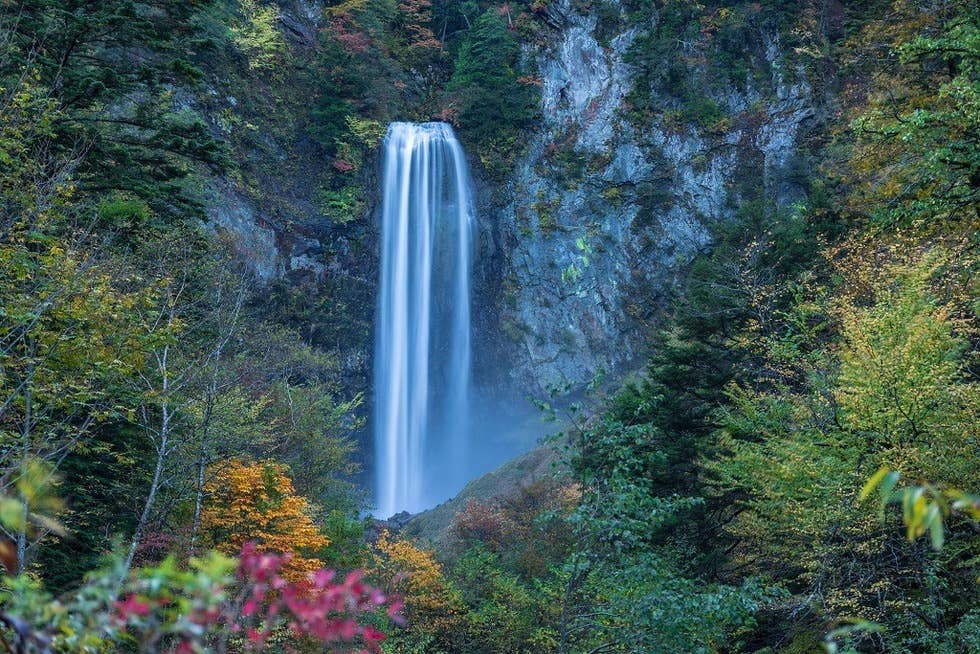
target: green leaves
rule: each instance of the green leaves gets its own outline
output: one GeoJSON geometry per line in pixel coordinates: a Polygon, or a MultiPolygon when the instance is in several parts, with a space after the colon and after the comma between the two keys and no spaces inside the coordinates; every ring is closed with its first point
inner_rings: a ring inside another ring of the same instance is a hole
{"type": "Polygon", "coordinates": [[[466,137],[476,141],[479,153],[487,169],[498,176],[509,169],[516,154],[522,147],[521,130],[528,128],[537,113],[537,96],[533,86],[521,82],[515,69],[519,51],[517,43],[500,15],[491,8],[486,10],[473,22],[459,51],[449,89],[457,101],[459,123],[466,137]]]}
{"type": "Polygon", "coordinates": [[[263,73],[274,73],[282,67],[282,60],[287,52],[288,48],[285,38],[279,28],[279,8],[275,5],[260,5],[254,0],[240,0],[242,17],[241,22],[232,27],[231,32],[235,45],[247,56],[249,69],[263,73]]]}
{"type": "Polygon", "coordinates": [[[11,536],[11,540],[0,539],[0,560],[10,574],[21,572],[25,568],[24,551],[28,539],[42,538],[48,534],[62,535],[66,532],[56,517],[64,510],[64,504],[53,491],[56,481],[52,466],[38,460],[31,459],[24,462],[15,474],[13,489],[16,493],[0,495],[0,529],[11,536]],[[16,552],[11,541],[21,540],[16,552]]]}
{"type": "Polygon", "coordinates": [[[859,499],[864,500],[880,485],[880,491],[881,501],[879,505],[879,519],[883,520],[885,509],[891,497],[891,493],[899,478],[900,474],[896,471],[891,471],[886,467],[882,467],[864,484],[859,494],[859,499]]]}
{"type": "MultiPolygon", "coordinates": [[[[776,314],[764,355],[769,364],[764,373],[731,387],[726,407],[716,413],[721,428],[715,435],[722,456],[706,460],[703,467],[713,488],[736,502],[740,510],[727,528],[745,549],[747,569],[759,572],[774,571],[797,588],[819,589],[822,616],[830,622],[852,615],[887,627],[878,638],[889,647],[943,651],[923,643],[939,638],[925,622],[895,617],[915,611],[918,593],[930,592],[943,599],[932,619],[953,625],[974,596],[971,577],[946,561],[949,535],[958,531],[957,556],[976,557],[978,542],[954,515],[955,500],[943,490],[975,484],[975,431],[979,391],[970,370],[966,342],[972,328],[968,304],[952,299],[957,265],[969,265],[942,248],[854,238],[838,265],[839,280],[832,290],[805,284],[797,290],[793,308],[776,314]],[[880,525],[896,505],[901,507],[906,542],[895,525],[880,525]],[[852,500],[874,500],[876,510],[868,511],[852,500]],[[917,541],[925,537],[939,555],[931,554],[917,541]],[[929,479],[903,488],[902,479],[929,479]]],[[[829,643],[869,638],[860,630],[829,643]]]]}
{"type": "Polygon", "coordinates": [[[973,216],[980,193],[975,181],[980,170],[980,80],[980,22],[972,2],[954,0],[938,11],[911,1],[895,5],[903,20],[896,21],[894,17],[872,21],[865,29],[878,40],[883,36],[893,55],[882,70],[880,57],[872,57],[876,82],[853,124],[854,141],[851,170],[855,177],[851,208],[867,213],[883,224],[899,224],[929,233],[973,216]]]}
{"type": "MultiPolygon", "coordinates": [[[[220,146],[201,125],[171,119],[174,108],[173,87],[193,81],[200,75],[187,60],[194,57],[189,46],[194,29],[192,17],[208,3],[150,3],[116,0],[94,3],[39,1],[17,3],[17,9],[0,9],[16,17],[2,22],[9,50],[0,67],[0,85],[19,78],[21,65],[37,74],[36,80],[47,93],[46,100],[59,110],[45,116],[46,144],[36,152],[61,164],[71,162],[79,192],[97,200],[106,190],[134,194],[151,206],[159,215],[176,222],[201,213],[201,202],[184,183],[197,164],[216,164],[219,160],[220,146]],[[78,143],[84,143],[85,156],[79,156],[78,143]]],[[[0,152],[6,150],[0,137],[0,152]]]]}
{"type": "Polygon", "coordinates": [[[26,527],[26,523],[25,509],[23,502],[11,497],[4,497],[0,502],[0,524],[9,529],[18,531],[26,527]]]}
{"type": "Polygon", "coordinates": [[[879,520],[884,520],[885,507],[890,503],[901,504],[907,539],[912,541],[928,533],[933,550],[941,550],[944,544],[946,531],[945,522],[955,511],[973,518],[980,518],[980,499],[957,490],[942,490],[929,485],[920,485],[894,490],[901,474],[884,467],[879,470],[864,484],[858,498],[865,501],[876,489],[880,497],[879,508],[879,520]]]}

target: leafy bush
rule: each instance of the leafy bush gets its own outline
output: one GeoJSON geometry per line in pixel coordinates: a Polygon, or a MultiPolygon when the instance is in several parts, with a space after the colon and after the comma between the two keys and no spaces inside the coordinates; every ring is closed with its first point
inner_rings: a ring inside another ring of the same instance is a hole
{"type": "Polygon", "coordinates": [[[242,19],[240,24],[232,27],[231,32],[235,45],[247,56],[249,69],[267,73],[279,69],[287,51],[286,41],[279,29],[279,8],[275,4],[261,5],[255,0],[241,0],[242,19]]]}
{"type": "Polygon", "coordinates": [[[6,589],[0,595],[0,642],[7,652],[41,652],[54,651],[95,652],[117,647],[135,648],[140,651],[225,652],[231,642],[240,651],[280,651],[284,643],[310,641],[329,645],[332,650],[362,648],[377,652],[384,635],[364,621],[380,609],[398,621],[399,604],[361,581],[361,573],[352,573],[337,582],[333,571],[318,570],[301,580],[285,580],[281,575],[290,555],[263,554],[252,544],[245,544],[238,559],[212,552],[190,560],[186,568],[170,558],[155,566],[137,569],[121,581],[119,566],[92,572],[80,589],[57,599],[42,591],[36,581],[26,575],[5,579],[6,589]]]}

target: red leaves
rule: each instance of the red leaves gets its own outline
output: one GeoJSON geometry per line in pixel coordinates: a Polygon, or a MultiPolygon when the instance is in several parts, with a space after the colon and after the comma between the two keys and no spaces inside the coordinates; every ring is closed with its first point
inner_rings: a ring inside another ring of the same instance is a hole
{"type": "MultiPolygon", "coordinates": [[[[369,651],[377,651],[385,636],[375,628],[358,623],[358,616],[375,612],[390,601],[380,590],[362,582],[363,572],[358,570],[348,574],[341,583],[336,583],[336,571],[324,569],[314,571],[304,580],[290,582],[279,576],[285,556],[259,552],[252,542],[243,548],[237,577],[251,590],[240,611],[240,616],[257,625],[263,625],[264,629],[253,627],[247,632],[250,642],[261,648],[278,619],[285,620],[293,634],[299,637],[309,636],[323,643],[363,644],[369,651]]],[[[392,602],[386,611],[391,619],[399,621],[400,602],[392,602]]]]}
{"type": "Polygon", "coordinates": [[[388,617],[398,625],[402,627],[405,623],[405,619],[401,614],[401,612],[404,607],[404,603],[400,600],[394,600],[389,606],[387,613],[388,617]]]}
{"type": "Polygon", "coordinates": [[[328,23],[327,29],[347,54],[352,55],[360,54],[366,52],[372,43],[371,39],[365,34],[349,27],[350,20],[346,19],[341,15],[328,23]]]}
{"type": "Polygon", "coordinates": [[[256,542],[248,542],[242,548],[234,581],[225,576],[208,588],[175,586],[169,592],[185,596],[193,607],[187,615],[175,616],[173,596],[131,592],[113,604],[113,621],[135,636],[153,631],[170,619],[194,627],[176,630],[180,638],[176,651],[181,654],[201,651],[202,638],[223,638],[230,634],[245,634],[248,652],[269,651],[268,639],[274,631],[285,626],[297,637],[308,637],[329,645],[330,651],[359,648],[363,651],[378,652],[385,637],[378,629],[361,623],[365,617],[380,618],[384,609],[392,620],[401,623],[401,603],[392,601],[380,590],[363,582],[363,572],[359,570],[349,573],[340,581],[335,571],[319,568],[300,580],[285,577],[290,556],[259,551],[256,542]],[[200,592],[217,601],[201,603],[200,592]]]}
{"type": "Polygon", "coordinates": [[[449,123],[457,127],[459,126],[459,108],[452,104],[444,107],[436,115],[438,120],[449,123]]]}
{"type": "Polygon", "coordinates": [[[381,643],[385,638],[384,634],[369,625],[364,630],[363,636],[365,640],[369,645],[369,646],[381,643]]]}
{"type": "Polygon", "coordinates": [[[352,164],[342,159],[337,158],[333,160],[332,164],[335,169],[340,172],[345,173],[352,171],[356,167],[352,164]]]}
{"type": "Polygon", "coordinates": [[[149,603],[139,600],[135,594],[130,594],[125,600],[114,602],[114,608],[119,619],[123,622],[127,621],[131,616],[144,617],[150,614],[151,607],[149,603]]]}

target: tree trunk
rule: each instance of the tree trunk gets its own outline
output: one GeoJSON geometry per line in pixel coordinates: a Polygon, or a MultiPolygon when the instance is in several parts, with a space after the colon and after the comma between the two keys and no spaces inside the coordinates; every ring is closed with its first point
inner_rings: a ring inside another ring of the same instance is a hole
{"type": "Polygon", "coordinates": [[[196,552],[196,545],[200,527],[200,518],[203,501],[205,476],[207,463],[207,435],[214,402],[215,387],[212,381],[208,403],[201,434],[197,465],[197,475],[195,493],[195,504],[192,525],[192,530],[189,548],[189,555],[194,556],[196,552]]]}
{"type": "MultiPolygon", "coordinates": [[[[157,355],[157,367],[161,377],[161,408],[160,427],[156,444],[157,456],[154,473],[144,506],[134,533],[122,572],[123,580],[131,568],[134,557],[148,524],[160,485],[166,458],[168,454],[170,432],[172,415],[170,402],[168,396],[171,390],[169,364],[169,345],[165,345],[161,353],[157,355]]],[[[151,435],[149,411],[144,406],[144,413],[143,417],[144,429],[151,435]]],[[[168,325],[172,325],[174,321],[174,308],[171,306],[168,325]]]]}
{"type": "Polygon", "coordinates": [[[16,545],[16,554],[17,558],[16,565],[16,573],[19,575],[25,571],[26,565],[26,558],[27,540],[26,535],[27,521],[29,513],[28,505],[26,500],[22,500],[22,521],[18,529],[16,545]]]}
{"type": "MultiPolygon", "coordinates": [[[[33,401],[32,386],[29,381],[24,388],[24,396],[25,408],[22,435],[22,453],[21,460],[22,472],[30,454],[30,446],[32,434],[33,408],[33,401]]],[[[26,498],[22,498],[22,518],[17,530],[16,545],[16,571],[18,575],[23,573],[26,567],[27,533],[27,523],[29,515],[29,506],[26,498]]],[[[33,358],[36,348],[32,338],[30,342],[29,352],[33,358]]],[[[28,378],[34,377],[34,366],[30,365],[28,369],[28,378]]]]}
{"type": "Polygon", "coordinates": [[[162,407],[160,438],[157,450],[157,460],[151,485],[126,558],[123,573],[124,578],[130,569],[135,555],[149,520],[159,487],[169,444],[170,411],[168,404],[164,403],[162,407]]]}

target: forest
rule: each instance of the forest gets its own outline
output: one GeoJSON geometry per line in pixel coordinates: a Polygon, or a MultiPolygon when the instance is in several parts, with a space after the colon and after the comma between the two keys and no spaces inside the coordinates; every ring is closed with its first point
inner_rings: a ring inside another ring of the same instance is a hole
{"type": "Polygon", "coordinates": [[[68,0],[0,0],[0,652],[342,652],[518,654],[681,653],[980,653],[980,8],[968,0],[68,0]],[[448,122],[465,150],[476,197],[474,363],[504,361],[474,387],[481,394],[509,383],[536,405],[542,437],[531,453],[544,462],[531,473],[514,464],[429,514],[374,516],[375,335],[382,161],[389,123],[448,122]],[[573,47],[583,68],[554,73],[573,47]],[[580,83],[601,89],[579,102],[580,83]]]}

